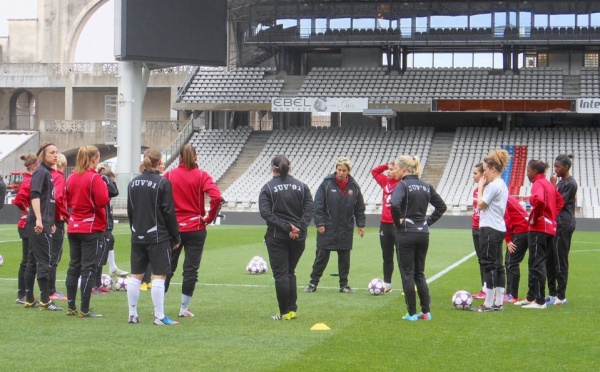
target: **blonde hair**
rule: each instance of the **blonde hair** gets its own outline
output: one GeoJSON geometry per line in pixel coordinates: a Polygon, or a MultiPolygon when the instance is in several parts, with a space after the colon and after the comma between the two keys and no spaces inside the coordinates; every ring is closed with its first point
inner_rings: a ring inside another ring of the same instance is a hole
{"type": "Polygon", "coordinates": [[[64,169],[67,165],[67,161],[65,156],[61,153],[60,152],[57,156],[57,160],[56,167],[58,169],[64,169]]]}
{"type": "Polygon", "coordinates": [[[75,171],[79,174],[82,174],[87,171],[91,167],[92,159],[100,156],[98,148],[89,144],[88,146],[83,146],[79,148],[76,159],[75,171]]]}
{"type": "Polygon", "coordinates": [[[151,149],[149,149],[145,151],[144,155],[144,159],[142,165],[144,170],[150,171],[154,171],[158,170],[158,168],[162,159],[162,154],[157,150],[151,149]]]}
{"type": "Polygon", "coordinates": [[[336,170],[338,166],[344,166],[348,168],[348,172],[352,170],[352,164],[348,157],[339,157],[336,161],[336,166],[335,164],[336,170]]]}
{"type": "Polygon", "coordinates": [[[405,155],[397,157],[394,162],[397,166],[401,166],[408,170],[409,174],[416,174],[420,179],[422,172],[422,168],[420,162],[420,158],[417,156],[410,156],[405,155]]]}
{"type": "Polygon", "coordinates": [[[494,168],[500,173],[502,172],[508,163],[510,156],[506,150],[502,149],[496,149],[491,151],[490,151],[483,161],[489,168],[494,168]]]}

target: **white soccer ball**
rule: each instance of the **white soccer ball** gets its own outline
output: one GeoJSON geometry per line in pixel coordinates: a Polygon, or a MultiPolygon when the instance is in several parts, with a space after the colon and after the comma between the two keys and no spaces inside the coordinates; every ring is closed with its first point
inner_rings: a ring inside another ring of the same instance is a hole
{"type": "Polygon", "coordinates": [[[4,259],[2,255],[0,255],[0,266],[3,265],[4,261],[4,259]]]}
{"type": "Polygon", "coordinates": [[[127,289],[128,278],[126,277],[118,277],[114,284],[115,288],[115,290],[120,291],[126,291],[127,289]]]}
{"type": "Polygon", "coordinates": [[[375,278],[370,281],[368,285],[368,290],[370,294],[375,295],[380,295],[385,294],[385,283],[382,279],[378,278],[375,278]]]}
{"type": "Polygon", "coordinates": [[[268,265],[267,263],[262,257],[258,256],[254,256],[250,261],[246,267],[247,272],[251,274],[262,274],[267,272],[268,270],[268,265]]]}
{"type": "Polygon", "coordinates": [[[468,291],[464,290],[459,290],[453,295],[452,300],[452,304],[456,309],[461,310],[469,310],[473,302],[473,298],[472,296],[468,291]]]}
{"type": "Polygon", "coordinates": [[[110,275],[104,274],[102,274],[99,287],[105,288],[111,290],[112,290],[113,285],[113,281],[110,275]]]}

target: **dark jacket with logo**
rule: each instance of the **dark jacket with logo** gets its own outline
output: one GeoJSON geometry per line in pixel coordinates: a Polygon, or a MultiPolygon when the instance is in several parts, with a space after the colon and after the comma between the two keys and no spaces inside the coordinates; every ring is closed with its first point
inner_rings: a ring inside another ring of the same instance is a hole
{"type": "Polygon", "coordinates": [[[391,203],[392,213],[394,224],[399,232],[410,232],[429,233],[428,227],[437,221],[443,215],[447,208],[446,204],[440,196],[430,184],[419,179],[417,175],[406,175],[396,186],[392,194],[391,203]],[[430,203],[435,209],[431,215],[427,217],[427,210],[430,203]],[[400,219],[404,219],[401,224],[400,219]]]}
{"type": "Polygon", "coordinates": [[[289,238],[292,224],[300,230],[298,241],[306,239],[307,229],[313,217],[313,199],[309,188],[302,182],[288,175],[284,182],[279,175],[275,177],[263,186],[259,195],[259,206],[261,217],[267,222],[267,234],[276,238],[289,238]]]}
{"type": "Polygon", "coordinates": [[[349,181],[343,196],[341,190],[335,179],[335,173],[326,177],[316,192],[314,204],[315,208],[314,220],[317,227],[324,226],[326,230],[324,234],[317,233],[317,248],[332,250],[352,250],[354,231],[354,226],[364,227],[366,222],[364,199],[360,188],[352,176],[349,176],[349,181]]]}
{"type": "Polygon", "coordinates": [[[170,240],[173,243],[179,243],[180,241],[172,194],[172,187],[170,181],[162,176],[157,172],[149,172],[144,169],[143,173],[136,177],[129,183],[128,190],[127,212],[132,233],[131,240],[132,243],[146,243],[151,244],[158,243],[170,240]]]}

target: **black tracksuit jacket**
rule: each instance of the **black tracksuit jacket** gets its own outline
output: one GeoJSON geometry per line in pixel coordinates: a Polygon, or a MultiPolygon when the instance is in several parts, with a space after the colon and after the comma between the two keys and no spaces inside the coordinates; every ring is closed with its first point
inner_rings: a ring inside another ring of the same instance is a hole
{"type": "Polygon", "coordinates": [[[447,208],[445,202],[430,184],[419,179],[417,175],[407,175],[395,186],[391,199],[391,207],[394,225],[402,232],[410,232],[429,233],[428,227],[437,221],[443,215],[447,208]],[[426,215],[429,204],[433,205],[435,209],[433,213],[429,216],[426,215]],[[400,219],[405,219],[401,224],[400,219]]]}
{"type": "Polygon", "coordinates": [[[128,186],[127,212],[132,233],[131,243],[143,243],[154,244],[170,240],[174,244],[180,242],[180,239],[172,194],[172,186],[169,180],[161,176],[158,172],[149,172],[144,169],[143,173],[133,179],[128,186]]]}

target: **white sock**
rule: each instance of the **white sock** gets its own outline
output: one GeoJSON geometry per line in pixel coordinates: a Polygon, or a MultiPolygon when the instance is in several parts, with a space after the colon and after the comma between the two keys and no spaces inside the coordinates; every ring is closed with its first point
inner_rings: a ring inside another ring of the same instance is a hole
{"type": "Polygon", "coordinates": [[[110,250],[108,253],[108,258],[107,258],[109,265],[109,270],[112,271],[112,270],[117,268],[117,266],[115,262],[114,251],[115,250],[110,250]]]}
{"type": "Polygon", "coordinates": [[[505,292],[505,288],[501,287],[496,287],[495,289],[495,293],[496,297],[494,303],[495,306],[499,306],[503,304],[503,300],[505,292]]]}
{"type": "Polygon", "coordinates": [[[494,297],[494,290],[486,287],[485,289],[486,297],[484,302],[484,306],[488,307],[488,308],[492,306],[493,305],[494,297]]]}
{"type": "Polygon", "coordinates": [[[137,305],[139,300],[141,280],[130,277],[127,281],[127,295],[129,307],[129,315],[132,316],[138,317],[137,305]]]}
{"type": "Polygon", "coordinates": [[[486,287],[487,289],[487,284],[484,282],[482,286],[482,292],[485,292],[486,287]]]}
{"type": "Polygon", "coordinates": [[[155,317],[158,319],[163,319],[165,315],[164,313],[165,283],[165,279],[153,279],[152,281],[151,296],[154,304],[155,310],[155,317]]]}
{"type": "Polygon", "coordinates": [[[180,313],[183,313],[189,310],[189,307],[192,297],[187,295],[182,294],[182,301],[180,311],[180,313]]]}

